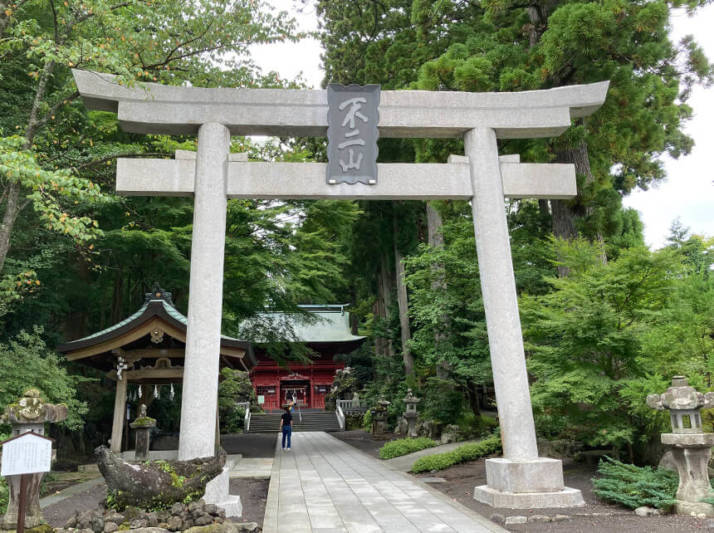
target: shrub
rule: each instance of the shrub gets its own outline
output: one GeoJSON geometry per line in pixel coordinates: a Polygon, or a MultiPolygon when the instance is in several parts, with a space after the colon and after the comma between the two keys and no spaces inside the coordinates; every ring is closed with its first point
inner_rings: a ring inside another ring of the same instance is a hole
{"type": "Polygon", "coordinates": [[[9,499],[9,489],[6,481],[4,478],[0,478],[0,516],[6,512],[7,506],[9,499]]]}
{"type": "Polygon", "coordinates": [[[675,496],[679,481],[677,473],[666,470],[649,467],[640,467],[630,464],[625,464],[606,456],[599,464],[598,471],[601,477],[593,479],[594,493],[603,500],[620,504],[633,509],[644,505],[667,510],[672,507],[676,502],[675,496]]]}
{"type": "Polygon", "coordinates": [[[368,409],[364,414],[362,420],[362,428],[366,431],[370,431],[371,429],[372,417],[371,410],[368,409]]]}
{"type": "Polygon", "coordinates": [[[423,457],[417,460],[412,467],[410,472],[418,473],[436,470],[442,470],[456,464],[477,459],[486,455],[489,455],[501,449],[500,437],[495,434],[476,443],[465,444],[452,451],[434,455],[423,457]]]}
{"type": "Polygon", "coordinates": [[[405,455],[428,448],[436,446],[437,442],[431,439],[424,437],[417,438],[407,438],[394,440],[387,443],[379,450],[379,455],[381,459],[389,459],[405,455]]]}

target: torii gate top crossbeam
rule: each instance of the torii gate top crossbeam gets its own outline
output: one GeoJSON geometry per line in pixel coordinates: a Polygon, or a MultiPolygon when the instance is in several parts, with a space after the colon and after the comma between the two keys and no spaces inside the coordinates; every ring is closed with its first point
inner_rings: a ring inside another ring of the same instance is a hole
{"type": "MultiPolygon", "coordinates": [[[[88,109],[117,112],[121,127],[128,132],[159,134],[194,134],[202,124],[212,122],[224,124],[234,135],[325,136],[327,128],[327,96],[324,90],[202,88],[172,86],[150,83],[130,88],[116,83],[115,76],[88,71],[73,70],[75,81],[88,109]]],[[[381,91],[379,129],[381,137],[426,138],[461,137],[465,132],[476,127],[493,128],[499,138],[528,138],[558,136],[569,127],[572,119],[589,115],[604,103],[609,81],[583,85],[576,85],[536,91],[490,93],[478,93],[443,91],[381,91]]]]}

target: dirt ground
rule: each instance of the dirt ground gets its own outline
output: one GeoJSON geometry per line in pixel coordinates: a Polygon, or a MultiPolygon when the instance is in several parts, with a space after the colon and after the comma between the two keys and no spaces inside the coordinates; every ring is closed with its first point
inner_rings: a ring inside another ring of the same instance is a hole
{"type": "Polygon", "coordinates": [[[353,430],[348,431],[329,433],[333,436],[375,458],[379,458],[379,449],[387,442],[398,437],[389,435],[383,438],[374,437],[369,433],[363,430],[353,430]]]}
{"type": "MultiPolygon", "coordinates": [[[[511,532],[542,533],[684,533],[692,531],[714,530],[714,520],[703,520],[688,516],[670,515],[647,517],[638,517],[630,509],[602,502],[593,494],[591,480],[595,474],[594,467],[566,460],[564,464],[564,474],[566,486],[581,489],[586,503],[585,507],[557,509],[518,510],[495,508],[480,503],[473,499],[474,487],[486,484],[485,459],[457,465],[448,469],[416,476],[421,478],[436,477],[447,480],[440,483],[430,483],[431,486],[485,517],[491,519],[511,532]],[[542,515],[552,517],[565,514],[568,518],[557,522],[533,522],[515,525],[502,525],[506,516],[525,516],[542,515]]],[[[388,439],[375,439],[366,431],[359,430],[331,434],[337,438],[374,457],[378,457],[378,450],[388,439]]]]}

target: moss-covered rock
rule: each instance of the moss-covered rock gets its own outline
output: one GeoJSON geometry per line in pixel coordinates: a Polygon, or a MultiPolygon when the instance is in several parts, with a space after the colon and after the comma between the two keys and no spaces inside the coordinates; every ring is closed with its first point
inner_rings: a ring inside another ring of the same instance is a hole
{"type": "Polygon", "coordinates": [[[111,507],[121,510],[131,506],[147,509],[165,509],[178,502],[186,503],[200,498],[205,492],[206,484],[222,471],[226,457],[223,451],[214,457],[196,459],[189,461],[150,461],[140,464],[132,464],[125,461],[102,445],[95,450],[100,471],[104,477],[107,484],[107,502],[111,507]]]}

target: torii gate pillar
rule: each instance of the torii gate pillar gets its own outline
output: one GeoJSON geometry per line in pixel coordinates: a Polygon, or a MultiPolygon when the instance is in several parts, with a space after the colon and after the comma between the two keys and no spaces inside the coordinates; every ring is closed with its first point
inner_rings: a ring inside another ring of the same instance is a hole
{"type": "Polygon", "coordinates": [[[188,314],[178,458],[183,460],[215,455],[217,408],[217,398],[222,310],[224,259],[227,207],[226,186],[227,168],[230,145],[230,132],[224,125],[212,122],[201,125],[198,134],[198,150],[195,167],[194,220],[193,218],[188,314]]]}
{"type": "Polygon", "coordinates": [[[580,490],[565,487],[561,460],[538,457],[535,427],[532,410],[507,223],[496,136],[491,128],[479,128],[468,131],[464,137],[465,154],[469,158],[470,172],[473,189],[472,208],[483,302],[485,310],[493,378],[502,440],[503,458],[486,459],[487,485],[475,487],[473,498],[496,507],[527,508],[575,506],[584,504],[580,490]]]}

